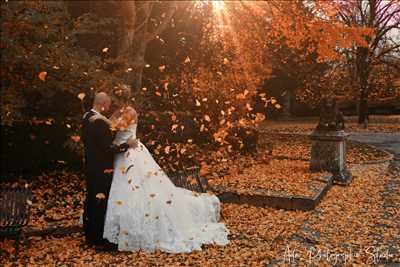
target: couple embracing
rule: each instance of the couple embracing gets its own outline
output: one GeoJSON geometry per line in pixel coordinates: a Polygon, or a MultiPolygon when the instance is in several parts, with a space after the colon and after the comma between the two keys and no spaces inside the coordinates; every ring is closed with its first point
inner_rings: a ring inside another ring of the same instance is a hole
{"type": "Polygon", "coordinates": [[[182,188],[176,187],[156,162],[148,150],[136,137],[136,132],[138,121],[138,116],[135,110],[128,106],[121,109],[118,115],[114,115],[109,119],[103,115],[110,109],[111,99],[105,92],[96,93],[93,103],[92,109],[84,115],[82,123],[82,138],[85,149],[85,172],[87,179],[87,193],[84,207],[83,224],[87,242],[101,249],[117,249],[121,251],[152,251],[159,250],[172,253],[190,252],[194,250],[201,250],[201,244],[210,244],[225,245],[229,243],[227,236],[228,232],[224,224],[219,222],[220,210],[220,203],[217,197],[209,194],[194,194],[190,191],[182,188]],[[114,139],[112,128],[118,130],[114,139]]]}

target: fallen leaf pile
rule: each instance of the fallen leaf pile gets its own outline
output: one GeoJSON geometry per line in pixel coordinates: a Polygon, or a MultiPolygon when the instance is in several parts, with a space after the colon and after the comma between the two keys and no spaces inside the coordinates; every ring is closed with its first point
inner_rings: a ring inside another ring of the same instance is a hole
{"type": "MultiPolygon", "coordinates": [[[[280,134],[271,134],[267,135],[263,135],[263,137],[273,144],[272,155],[276,157],[285,157],[289,158],[296,159],[310,160],[311,156],[311,152],[312,142],[308,136],[302,135],[288,134],[284,135],[280,134]]],[[[347,141],[347,149],[346,160],[348,164],[361,163],[371,161],[379,160],[383,160],[388,158],[388,154],[367,144],[351,141],[347,141]]]]}
{"type": "Polygon", "coordinates": [[[310,173],[309,168],[309,163],[304,161],[296,160],[272,160],[267,164],[256,164],[243,169],[233,168],[233,171],[224,177],[211,180],[209,182],[214,187],[222,186],[225,191],[234,192],[240,194],[244,194],[253,195],[251,194],[285,195],[312,196],[316,193],[314,185],[319,184],[318,180],[321,176],[325,176],[329,173],[321,172],[310,173]]]}
{"type": "MultiPolygon", "coordinates": [[[[276,121],[266,120],[261,127],[263,130],[274,133],[287,133],[298,134],[311,133],[316,127],[318,123],[317,119],[313,120],[315,121],[304,120],[300,118],[296,121],[287,121],[289,122],[281,121],[276,121]]],[[[370,133],[393,133],[400,132],[400,127],[397,119],[392,119],[392,121],[377,123],[370,123],[367,128],[365,128],[357,123],[353,122],[347,123],[345,122],[345,132],[370,133]]]]}
{"type": "MultiPolygon", "coordinates": [[[[397,223],[400,219],[399,215],[400,177],[399,173],[384,174],[382,165],[369,165],[358,169],[352,168],[352,172],[356,176],[352,184],[347,187],[336,186],[331,189],[316,210],[307,212],[288,211],[234,204],[222,204],[222,214],[226,224],[230,231],[230,244],[223,247],[208,245],[204,246],[203,250],[185,254],[170,254],[157,251],[153,253],[131,252],[99,253],[85,244],[83,235],[79,233],[63,237],[30,237],[20,248],[20,255],[16,264],[34,266],[103,266],[107,265],[126,266],[264,266],[270,263],[275,263],[279,266],[289,266],[284,250],[288,247],[303,257],[299,259],[297,266],[307,265],[309,246],[332,249],[330,251],[349,252],[351,248],[355,253],[359,247],[365,248],[378,244],[384,249],[400,240],[400,235],[397,223]],[[319,231],[319,235],[314,236],[310,234],[311,230],[319,231]],[[394,185],[388,191],[387,186],[390,182],[394,185]],[[309,243],[300,242],[307,239],[309,243]]],[[[360,266],[366,266],[371,255],[364,252],[360,257],[351,259],[353,264],[360,266]]],[[[1,264],[8,267],[12,264],[7,251],[0,250],[1,264]]],[[[333,266],[322,258],[321,261],[315,262],[315,266],[333,266]]],[[[389,260],[397,263],[400,259],[398,253],[389,260]]],[[[12,244],[5,244],[10,248],[12,244]]]]}
{"type": "Polygon", "coordinates": [[[384,164],[353,167],[351,170],[356,177],[349,187],[335,186],[330,190],[322,203],[310,215],[299,231],[286,245],[292,250],[300,254],[303,260],[309,259],[310,247],[313,247],[313,263],[317,266],[330,266],[343,264],[345,259],[343,256],[348,256],[346,265],[353,264],[360,266],[368,266],[400,261],[400,215],[399,211],[400,205],[400,174],[399,169],[389,174],[384,173],[384,164]],[[329,251],[331,255],[340,255],[337,262],[333,262],[334,258],[324,257],[319,258],[315,256],[318,251],[329,251]]]}

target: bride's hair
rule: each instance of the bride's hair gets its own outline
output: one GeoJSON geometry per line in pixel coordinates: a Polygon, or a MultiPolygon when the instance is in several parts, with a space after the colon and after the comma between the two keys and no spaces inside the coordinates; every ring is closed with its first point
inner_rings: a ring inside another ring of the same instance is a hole
{"type": "Polygon", "coordinates": [[[137,121],[137,114],[134,108],[128,105],[117,110],[110,118],[111,123],[113,128],[117,129],[118,130],[123,130],[127,128],[130,124],[137,121]]]}

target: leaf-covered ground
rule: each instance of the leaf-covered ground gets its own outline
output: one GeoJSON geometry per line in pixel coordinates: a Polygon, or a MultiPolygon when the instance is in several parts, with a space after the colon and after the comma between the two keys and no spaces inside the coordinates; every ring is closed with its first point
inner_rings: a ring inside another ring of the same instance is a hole
{"type": "MultiPolygon", "coordinates": [[[[272,159],[263,152],[251,155],[243,155],[232,158],[225,155],[217,155],[219,152],[207,153],[210,164],[202,166],[202,175],[208,179],[211,184],[219,184],[228,185],[231,191],[235,191],[239,193],[254,193],[254,189],[262,189],[292,195],[314,195],[310,187],[311,181],[323,174],[321,173],[312,174],[308,172],[308,161],[294,160],[282,160],[272,159]]],[[[85,183],[81,174],[61,170],[41,175],[29,180],[20,179],[15,182],[6,183],[7,186],[28,186],[33,192],[31,221],[30,226],[34,228],[46,227],[53,224],[74,225],[80,217],[83,203],[85,183]]],[[[310,145],[305,137],[292,137],[276,138],[272,156],[287,156],[293,158],[297,157],[306,159],[310,149],[310,145]]],[[[355,148],[350,148],[348,160],[355,161],[361,158],[377,158],[374,153],[380,154],[379,151],[358,143],[355,148]]]]}
{"type": "MultiPolygon", "coordinates": [[[[308,212],[287,211],[233,204],[223,204],[222,212],[230,232],[231,243],[226,247],[207,246],[201,251],[188,254],[146,253],[141,252],[123,253],[96,253],[94,249],[85,245],[83,236],[79,233],[61,238],[53,237],[32,237],[23,245],[18,264],[33,266],[103,266],[109,264],[113,266],[241,266],[264,266],[270,262],[280,266],[287,266],[291,262],[301,266],[308,265],[311,256],[312,262],[318,266],[331,266],[335,256],[340,261],[340,255],[348,255],[347,264],[363,265],[380,262],[400,262],[400,251],[398,246],[400,238],[399,226],[400,218],[399,210],[400,206],[400,174],[395,170],[387,174],[383,164],[352,167],[352,172],[356,176],[352,184],[347,187],[334,186],[316,210],[308,212]],[[319,259],[312,247],[320,248],[322,252],[330,250],[330,254],[321,254],[319,259]]],[[[1,251],[2,265],[11,266],[7,252],[1,251]]],[[[11,242],[1,244],[10,248],[11,242]]]]}
{"type": "Polygon", "coordinates": [[[209,182],[215,187],[222,186],[227,191],[242,194],[268,194],[296,196],[306,196],[311,197],[315,195],[315,184],[322,184],[317,180],[323,176],[328,175],[328,173],[320,172],[311,173],[309,170],[309,162],[297,160],[280,160],[274,159],[265,164],[255,161],[255,164],[243,169],[233,166],[229,174],[218,179],[214,179],[209,182]]]}
{"type": "MultiPolygon", "coordinates": [[[[304,135],[288,134],[289,135],[275,134],[267,134],[262,137],[273,144],[272,155],[276,157],[285,157],[289,158],[296,159],[310,160],[311,156],[311,150],[312,142],[308,136],[304,135]]],[[[383,160],[388,158],[388,154],[380,150],[363,143],[360,143],[352,141],[347,141],[347,153],[346,160],[348,164],[360,163],[364,163],[370,161],[383,160]]]]}
{"type": "MultiPolygon", "coordinates": [[[[364,127],[355,122],[356,118],[351,118],[351,122],[346,122],[347,117],[345,120],[345,132],[370,133],[395,133],[400,131],[400,116],[377,116],[373,118],[367,128],[364,127]]],[[[318,123],[318,118],[307,119],[301,118],[294,118],[293,120],[287,121],[278,121],[266,120],[261,126],[262,129],[273,132],[285,133],[309,133],[313,131],[318,123]]]]}

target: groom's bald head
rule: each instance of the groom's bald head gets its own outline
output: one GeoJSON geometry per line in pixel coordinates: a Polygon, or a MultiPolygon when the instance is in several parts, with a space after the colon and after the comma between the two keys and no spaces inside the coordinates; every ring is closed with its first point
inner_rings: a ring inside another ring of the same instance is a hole
{"type": "Polygon", "coordinates": [[[96,94],[93,101],[93,108],[98,111],[101,112],[106,112],[109,110],[111,103],[111,98],[104,92],[100,92],[96,94]]]}

